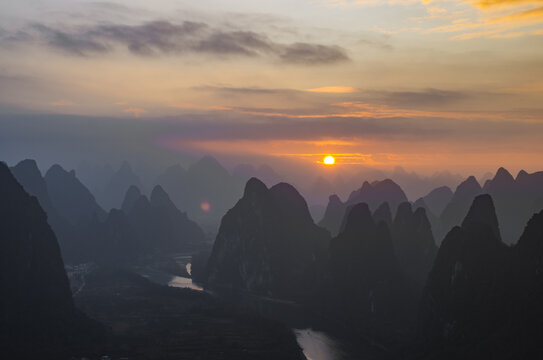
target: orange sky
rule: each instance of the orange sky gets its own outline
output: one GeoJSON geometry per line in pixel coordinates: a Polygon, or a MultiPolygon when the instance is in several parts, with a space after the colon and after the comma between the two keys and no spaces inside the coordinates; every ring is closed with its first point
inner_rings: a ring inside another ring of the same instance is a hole
{"type": "Polygon", "coordinates": [[[12,113],[124,118],[130,121],[158,124],[141,146],[159,147],[167,151],[275,161],[292,160],[318,165],[324,155],[335,154],[338,168],[364,165],[389,168],[398,165],[427,172],[448,168],[465,173],[477,169],[489,172],[502,165],[533,170],[541,168],[543,117],[543,10],[541,1],[396,0],[280,0],[268,3],[243,0],[194,2],[161,0],[151,3],[143,1],[115,1],[108,3],[58,0],[0,3],[0,115],[5,117],[12,113]]]}

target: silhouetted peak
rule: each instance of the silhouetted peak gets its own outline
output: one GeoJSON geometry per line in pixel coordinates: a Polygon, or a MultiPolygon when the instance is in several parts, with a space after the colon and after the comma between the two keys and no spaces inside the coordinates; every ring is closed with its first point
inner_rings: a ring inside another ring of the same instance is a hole
{"type": "Polygon", "coordinates": [[[68,172],[58,164],[53,164],[46,173],[45,177],[51,176],[55,176],[64,175],[68,174],[68,172]]]}
{"type": "Polygon", "coordinates": [[[469,176],[467,179],[460,184],[458,186],[455,193],[455,196],[470,195],[474,193],[480,192],[482,189],[480,185],[474,176],[469,176]]]}
{"type": "Polygon", "coordinates": [[[269,192],[276,205],[283,214],[289,217],[312,222],[312,219],[307,204],[305,200],[295,187],[287,183],[282,182],[270,187],[269,192]]]}
{"type": "Polygon", "coordinates": [[[18,171],[23,172],[27,174],[33,176],[37,176],[38,174],[41,178],[41,173],[38,168],[36,161],[32,159],[26,159],[21,161],[16,165],[13,167],[18,171]]]}
{"type": "Polygon", "coordinates": [[[19,162],[15,167],[11,168],[11,172],[28,193],[37,197],[45,211],[47,212],[51,211],[50,201],[46,186],[45,181],[42,177],[40,170],[39,170],[35,161],[30,159],[19,162]]]}
{"type": "Polygon", "coordinates": [[[369,207],[366,203],[358,203],[351,207],[348,211],[346,215],[346,219],[344,229],[344,233],[359,233],[374,230],[375,228],[375,223],[372,217],[369,207]]]}
{"type": "Polygon", "coordinates": [[[288,200],[296,201],[303,200],[305,201],[301,195],[295,187],[290,184],[283,182],[282,182],[275,185],[270,188],[270,192],[272,193],[288,200]]]}
{"type": "Polygon", "coordinates": [[[53,164],[50,168],[45,174],[45,178],[51,177],[58,178],[63,178],[67,179],[68,178],[77,179],[76,177],[75,170],[71,170],[69,171],[65,170],[62,166],[58,164],[53,164]]]}
{"type": "Polygon", "coordinates": [[[503,179],[508,181],[512,181],[514,180],[513,176],[509,173],[509,171],[502,167],[500,167],[497,171],[495,176],[494,179],[494,180],[499,179],[503,179]]]}
{"type": "Polygon", "coordinates": [[[433,214],[440,216],[444,210],[451,201],[453,199],[454,195],[452,191],[449,187],[445,186],[441,186],[430,191],[427,195],[422,198],[424,202],[425,206],[423,206],[433,214]]]}
{"type": "Polygon", "coordinates": [[[338,207],[343,205],[343,203],[339,197],[338,195],[334,194],[329,196],[329,202],[328,206],[338,207]]]}
{"type": "Polygon", "coordinates": [[[160,185],[156,185],[153,189],[151,193],[150,200],[151,206],[155,207],[174,206],[169,196],[164,189],[160,185]]]}
{"type": "Polygon", "coordinates": [[[394,221],[395,223],[399,221],[402,222],[408,221],[412,218],[413,214],[412,206],[411,203],[407,202],[402,202],[398,207],[394,221]]]}
{"type": "Polygon", "coordinates": [[[392,215],[389,204],[385,201],[376,209],[373,215],[374,220],[376,224],[379,224],[381,221],[387,223],[385,224],[390,225],[392,222],[392,215]]]}
{"type": "Polygon", "coordinates": [[[526,171],[522,169],[522,171],[521,169],[517,175],[516,180],[519,181],[517,180],[522,180],[526,179],[529,175],[526,171]]]}
{"type": "Polygon", "coordinates": [[[415,222],[419,228],[427,229],[431,229],[431,225],[428,218],[426,211],[426,209],[422,207],[418,207],[413,214],[413,218],[415,222]]]}
{"type": "Polygon", "coordinates": [[[530,259],[535,259],[535,265],[539,268],[541,268],[541,262],[540,260],[543,255],[543,210],[533,215],[528,222],[516,246],[520,253],[523,263],[530,259]]]}
{"type": "Polygon", "coordinates": [[[511,174],[507,170],[502,167],[500,167],[492,180],[487,181],[483,187],[483,192],[487,192],[491,193],[494,191],[507,190],[511,188],[515,184],[515,180],[511,174]]]}
{"type": "Polygon", "coordinates": [[[485,224],[489,226],[496,237],[501,240],[501,234],[500,236],[499,226],[497,218],[493,201],[491,196],[487,194],[483,194],[475,197],[469,210],[467,214],[462,223],[462,228],[468,228],[472,224],[485,224]]]}
{"type": "Polygon", "coordinates": [[[217,168],[224,169],[222,165],[220,164],[218,160],[211,156],[207,155],[205,156],[204,156],[190,167],[192,168],[196,167],[213,168],[217,168]]]}
{"type": "Polygon", "coordinates": [[[474,187],[480,187],[480,185],[476,179],[475,176],[469,176],[464,182],[459,185],[459,186],[474,187]]]}
{"type": "Polygon", "coordinates": [[[413,206],[415,209],[420,208],[426,208],[427,205],[426,204],[424,200],[424,198],[420,197],[422,198],[418,198],[413,204],[413,206]]]}
{"type": "Polygon", "coordinates": [[[10,171],[8,167],[4,162],[0,161],[0,178],[2,181],[2,186],[0,186],[0,194],[5,196],[2,196],[3,202],[9,194],[14,191],[18,193],[24,194],[24,191],[22,187],[16,180],[10,171]]]}
{"type": "Polygon", "coordinates": [[[392,180],[388,178],[380,181],[375,181],[370,184],[374,187],[399,187],[399,185],[397,184],[392,180]]]}
{"type": "Polygon", "coordinates": [[[351,193],[347,202],[352,204],[360,202],[367,202],[373,209],[379,205],[384,201],[388,201],[395,205],[403,201],[407,201],[407,198],[400,186],[390,179],[386,179],[381,181],[375,181],[370,184],[369,182],[365,181],[361,188],[351,193]]]}
{"type": "Polygon", "coordinates": [[[188,172],[200,179],[200,181],[205,181],[209,182],[214,181],[220,181],[226,179],[230,177],[230,173],[214,158],[210,156],[205,156],[189,167],[188,172]]]}
{"type": "Polygon", "coordinates": [[[251,198],[259,198],[263,196],[263,194],[267,193],[268,189],[264,183],[257,178],[253,177],[247,181],[244,192],[244,197],[251,198]]]}
{"type": "Polygon", "coordinates": [[[132,208],[137,200],[141,195],[141,191],[140,190],[137,186],[133,185],[131,185],[126,192],[121,208],[126,213],[128,213],[132,208]]]}
{"type": "Polygon", "coordinates": [[[452,197],[453,193],[451,189],[447,186],[442,186],[437,188],[436,188],[431,191],[424,197],[429,197],[437,195],[442,195],[446,196],[448,195],[452,197]]]}

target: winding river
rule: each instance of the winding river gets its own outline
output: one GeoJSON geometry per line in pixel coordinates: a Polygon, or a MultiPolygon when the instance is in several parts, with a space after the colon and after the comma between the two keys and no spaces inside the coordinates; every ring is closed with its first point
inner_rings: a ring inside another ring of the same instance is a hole
{"type": "MultiPolygon", "coordinates": [[[[339,342],[324,332],[311,329],[312,328],[300,328],[291,324],[287,319],[286,323],[292,326],[298,342],[308,360],[342,360],[350,358],[341,349],[339,342]]],[[[202,287],[192,282],[191,278],[175,276],[156,270],[148,268],[140,268],[136,270],[139,274],[156,283],[169,286],[181,288],[187,288],[199,291],[205,291],[202,287]]],[[[261,299],[255,296],[251,296],[250,299],[252,307],[256,307],[260,310],[264,309],[264,315],[270,315],[270,312],[277,313],[278,308],[288,306],[292,308],[289,303],[278,301],[271,299],[261,299]]],[[[186,267],[188,273],[191,273],[191,265],[189,262],[186,267]]],[[[294,321],[298,326],[300,321],[294,321]]],[[[285,320],[284,316],[279,320],[285,320]]]]}

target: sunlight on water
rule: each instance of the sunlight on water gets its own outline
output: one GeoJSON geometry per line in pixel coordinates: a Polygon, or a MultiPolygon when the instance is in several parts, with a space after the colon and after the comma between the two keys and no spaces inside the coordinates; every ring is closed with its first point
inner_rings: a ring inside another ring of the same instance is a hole
{"type": "Polygon", "coordinates": [[[166,285],[179,288],[187,288],[195,290],[202,291],[203,288],[193,283],[191,278],[176,276],[152,269],[146,268],[138,269],[138,273],[144,277],[154,282],[159,284],[166,285]]]}
{"type": "Polygon", "coordinates": [[[195,290],[201,291],[204,289],[203,288],[197,285],[193,284],[192,279],[183,277],[175,276],[174,275],[170,281],[169,280],[168,286],[176,287],[181,288],[189,288],[195,290]]]}
{"type": "Polygon", "coordinates": [[[339,360],[342,358],[341,353],[338,349],[336,342],[324,333],[310,329],[295,329],[294,331],[296,335],[298,343],[302,347],[304,355],[306,356],[308,360],[339,360]]]}

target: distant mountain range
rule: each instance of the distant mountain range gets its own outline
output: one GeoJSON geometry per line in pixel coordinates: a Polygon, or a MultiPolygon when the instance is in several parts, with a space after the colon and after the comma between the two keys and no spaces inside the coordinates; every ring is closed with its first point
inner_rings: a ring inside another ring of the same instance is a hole
{"type": "MultiPolygon", "coordinates": [[[[446,233],[455,226],[460,224],[467,213],[472,202],[477,195],[486,193],[491,195],[495,200],[497,215],[502,227],[503,240],[510,245],[517,240],[522,232],[525,223],[533,213],[543,209],[543,171],[529,174],[521,170],[515,179],[503,168],[499,168],[493,178],[486,181],[483,188],[472,175],[458,185],[454,193],[446,186],[438,187],[414,202],[415,208],[424,208],[431,225],[433,235],[439,244],[446,233]]],[[[381,181],[376,181],[372,183],[365,182],[361,188],[352,192],[347,201],[343,203],[337,195],[331,195],[324,216],[318,223],[336,235],[340,229],[341,222],[349,205],[358,202],[366,202],[373,211],[382,203],[388,202],[392,212],[396,210],[399,204],[408,200],[398,184],[389,179],[381,181]]]]}
{"type": "MultiPolygon", "coordinates": [[[[92,194],[79,180],[73,170],[68,172],[58,165],[52,166],[43,178],[34,160],[24,160],[11,169],[14,175],[29,193],[35,196],[46,211],[49,222],[58,235],[63,257],[67,263],[76,263],[93,261],[120,262],[134,261],[143,256],[148,256],[153,253],[169,253],[177,251],[199,250],[205,243],[205,235],[198,225],[189,219],[185,213],[179,211],[162,188],[157,185],[153,190],[150,201],[134,186],[129,187],[126,193],[121,194],[122,210],[113,209],[107,213],[100,207],[92,194]]],[[[121,173],[129,173],[128,166],[121,173]]]]}
{"type": "Polygon", "coordinates": [[[421,347],[430,358],[497,359],[524,358],[540,358],[543,354],[541,343],[543,288],[541,265],[543,258],[543,211],[533,215],[517,243],[511,247],[502,242],[501,230],[491,195],[484,194],[476,197],[461,225],[453,228],[446,236],[438,252],[434,266],[429,276],[421,306],[420,325],[421,347]]]}

